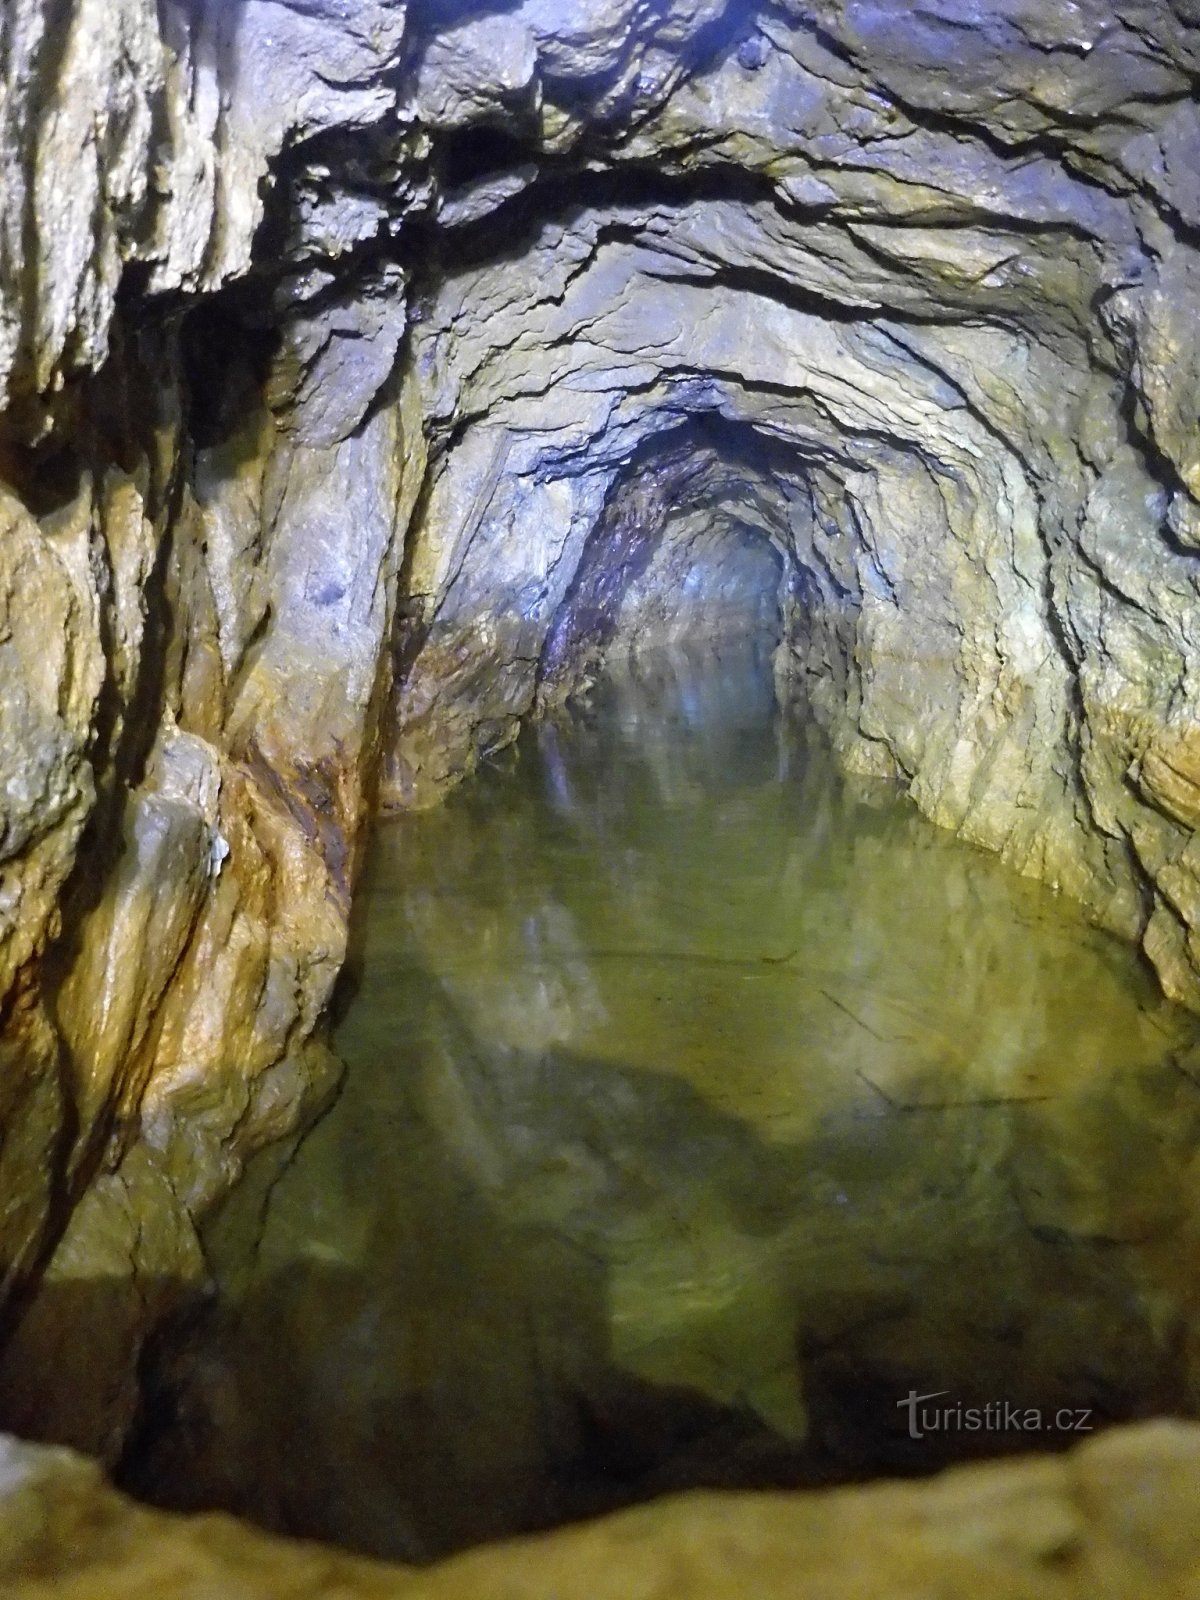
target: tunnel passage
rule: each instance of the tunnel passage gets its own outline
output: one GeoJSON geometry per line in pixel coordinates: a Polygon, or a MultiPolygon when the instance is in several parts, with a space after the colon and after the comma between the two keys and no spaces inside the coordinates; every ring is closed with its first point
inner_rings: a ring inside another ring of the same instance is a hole
{"type": "MultiPolygon", "coordinates": [[[[493,263],[449,278],[417,331],[416,370],[430,373],[431,459],[406,571],[420,635],[399,676],[383,798],[396,806],[430,802],[471,765],[479,749],[507,742],[537,698],[538,679],[569,677],[566,661],[586,652],[587,617],[573,609],[587,584],[608,592],[601,631],[612,627],[612,599],[634,576],[622,570],[635,526],[641,553],[679,551],[693,535],[686,516],[761,530],[788,559],[781,623],[789,669],[827,722],[847,762],[861,770],[902,775],[927,811],[1019,859],[1045,845],[1031,793],[1045,791],[1047,812],[1066,804],[1060,767],[1029,748],[1032,725],[1063,725],[1070,709],[1070,662],[1043,604],[1049,572],[1035,489],[1016,450],[999,445],[974,396],[938,370],[956,331],[833,318],[733,285],[681,286],[656,259],[648,270],[644,240],[606,242],[598,219],[587,223],[591,255],[526,314],[519,368],[485,317],[464,337],[462,303],[508,294],[508,266],[493,263]],[[449,427],[466,405],[469,421],[449,427]]],[[[685,571],[666,554],[634,583],[631,608],[653,588],[657,630],[670,634],[674,609],[686,598],[685,571]]],[[[999,366],[1012,354],[1012,339],[995,333],[989,350],[999,366]]],[[[673,245],[699,220],[685,208],[674,220],[673,245]]]]}
{"type": "Polygon", "coordinates": [[[614,484],[547,633],[538,669],[537,702],[544,709],[579,689],[612,656],[686,642],[720,641],[779,644],[796,562],[781,485],[771,470],[770,453],[752,433],[713,416],[695,419],[642,446],[614,484]]]}
{"type": "MultiPolygon", "coordinates": [[[[352,898],[371,811],[439,801],[551,698],[546,649],[566,686],[629,639],[723,629],[718,582],[780,594],[781,679],[805,693],[845,772],[893,778],[927,816],[1079,899],[1095,920],[1141,942],[1167,992],[1200,1009],[1200,657],[1196,30],[1181,3],[941,4],[915,12],[905,1],[577,0],[566,35],[560,0],[409,5],[53,5],[27,0],[4,17],[12,93],[0,109],[12,180],[0,266],[0,521],[0,702],[13,736],[0,740],[0,1044],[10,1109],[3,1142],[0,1284],[25,1318],[3,1355],[41,1428],[116,1459],[135,1409],[144,1345],[166,1309],[204,1284],[200,1229],[260,1143],[293,1133],[333,1080],[320,1035],[347,947],[352,898]],[[642,497],[643,571],[623,574],[605,528],[642,497]],[[97,1267],[106,1275],[103,1316],[66,1309],[97,1267]],[[576,600],[610,583],[618,611],[597,630],[576,600]],[[688,456],[670,493],[664,460],[674,437],[688,456]],[[742,562],[776,549],[787,581],[742,562]]],[[[1028,1183],[1022,1221],[1053,1236],[1088,1215],[1078,1191],[1028,1183]]],[[[1152,1166],[1139,1202],[1156,1227],[1171,1209],[1152,1166]]],[[[787,944],[751,956],[769,972],[787,944]]]]}

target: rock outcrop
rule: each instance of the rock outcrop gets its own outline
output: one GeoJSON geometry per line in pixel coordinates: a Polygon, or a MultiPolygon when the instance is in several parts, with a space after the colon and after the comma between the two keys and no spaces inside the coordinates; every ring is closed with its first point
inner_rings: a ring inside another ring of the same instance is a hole
{"type": "Polygon", "coordinates": [[[779,606],[782,680],[813,705],[851,768],[896,776],[929,815],[1084,900],[1104,923],[1142,942],[1168,993],[1200,1008],[1200,436],[1196,415],[1200,297],[1200,15],[1190,0],[1006,0],[986,14],[960,0],[914,9],[898,0],[527,0],[501,7],[471,0],[8,0],[0,25],[0,1055],[0,1266],[8,1312],[7,1419],[116,1456],[132,1413],[140,1340],[205,1270],[195,1229],[257,1147],[297,1129],[336,1075],[319,1033],[342,960],[364,822],[374,804],[426,804],[629,637],[752,624],[779,606]],[[119,1292],[85,1357],[61,1307],[97,1276],[119,1292]]]}
{"type": "Polygon", "coordinates": [[[1069,1456],[955,1470],[930,1483],[851,1489],[816,1495],[687,1495],[544,1536],[472,1552],[423,1571],[374,1563],[304,1544],[287,1544],[223,1517],[175,1518],[136,1506],[105,1485],[94,1466],[70,1454],[0,1441],[0,1578],[14,1600],[156,1600],[163,1595],[237,1594],[240,1600],[454,1600],[457,1596],[613,1600],[724,1600],[809,1594],[865,1600],[890,1600],[898,1594],[933,1594],[952,1600],[986,1594],[1000,1600],[1087,1600],[1099,1593],[1121,1600],[1193,1594],[1200,1579],[1200,1537],[1193,1512],[1200,1443],[1194,1426],[1159,1423],[1093,1440],[1069,1456]]]}

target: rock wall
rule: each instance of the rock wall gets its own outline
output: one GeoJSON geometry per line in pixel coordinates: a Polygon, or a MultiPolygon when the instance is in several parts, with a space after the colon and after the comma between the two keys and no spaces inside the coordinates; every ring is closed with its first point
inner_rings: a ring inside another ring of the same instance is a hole
{"type": "Polygon", "coordinates": [[[269,161],[287,141],[379,119],[394,93],[363,86],[364,63],[403,32],[403,9],[382,8],[370,41],[276,5],[190,6],[81,4],[8,6],[0,23],[6,243],[0,254],[0,376],[4,380],[0,659],[0,873],[0,1001],[4,1134],[0,1155],[0,1264],[16,1337],[8,1339],[0,1375],[10,1424],[117,1455],[131,1413],[142,1338],[205,1270],[194,1224],[229,1187],[254,1149],[291,1132],[336,1081],[336,1065],[316,1037],[346,950],[348,914],[385,694],[401,541],[425,449],[412,386],[393,368],[405,307],[389,267],[355,285],[349,307],[278,320],[268,302],[231,313],[203,296],[249,268],[269,161]],[[27,1289],[57,1246],[31,1307],[27,1289]]]}
{"type": "Polygon", "coordinates": [[[11,1421],[117,1453],[133,1403],[140,1338],[204,1269],[195,1229],[255,1148],[296,1128],[333,1080],[319,1030],[342,959],[363,823],[373,805],[428,803],[633,629],[690,627],[770,578],[785,633],[781,674],[816,707],[852,768],[898,776],[926,813],[1086,901],[1105,923],[1141,940],[1170,994],[1200,1007],[1199,436],[1199,14],[1190,0],[908,5],[896,0],[526,0],[502,7],[462,0],[9,0],[0,23],[0,1229],[11,1421]],[[73,1329],[93,1282],[107,1284],[96,1348],[81,1354],[73,1329]]]}

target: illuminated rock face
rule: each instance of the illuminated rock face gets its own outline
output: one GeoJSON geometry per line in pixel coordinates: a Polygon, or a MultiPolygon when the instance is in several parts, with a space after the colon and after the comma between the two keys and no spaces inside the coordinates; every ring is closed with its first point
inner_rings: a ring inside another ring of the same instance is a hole
{"type": "MultiPolygon", "coordinates": [[[[1073,893],[1146,950],[1170,994],[1200,1006],[1199,435],[1199,19],[1185,0],[994,5],[715,0],[532,0],[500,10],[458,1],[11,0],[0,19],[0,407],[0,1256],[7,1293],[47,1262],[60,1285],[96,1273],[126,1284],[93,1401],[70,1400],[54,1431],[115,1455],[129,1421],[139,1339],[203,1268],[193,1228],[258,1146],[297,1127],[334,1077],[319,1027],[341,964],[363,825],[372,804],[428,804],[530,712],[583,681],[603,649],[689,630],[757,625],[778,608],[781,677],[813,705],[851,768],[898,775],[927,814],[1073,893]]],[[[72,1341],[36,1297],[7,1359],[45,1418],[35,1370],[60,1371],[72,1341]]]]}

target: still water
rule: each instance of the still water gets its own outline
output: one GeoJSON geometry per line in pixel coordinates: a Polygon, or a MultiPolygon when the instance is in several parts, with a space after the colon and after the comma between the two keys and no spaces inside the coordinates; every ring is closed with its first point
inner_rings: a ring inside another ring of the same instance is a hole
{"type": "Polygon", "coordinates": [[[381,827],[362,904],[355,989],[335,1039],[348,1070],[339,1100],[291,1159],[249,1191],[261,1237],[251,1252],[226,1228],[223,1294],[174,1380],[174,1423],[142,1463],[159,1499],[229,1506],[277,1527],[411,1559],[689,1484],[818,1482],[934,1467],[953,1457],[1070,1442],[1065,1430],[1165,1410],[1192,1410],[1198,1268],[1200,1069],[1196,1022],[1161,1000],[1133,953],[1085,924],[1072,907],[925,822],[889,788],[846,783],[817,731],[779,716],[765,658],[731,653],[643,660],[563,720],[527,730],[516,751],[457,792],[443,809],[381,827]],[[909,1429],[911,1390],[961,1410],[945,1429],[909,1429]]]}

